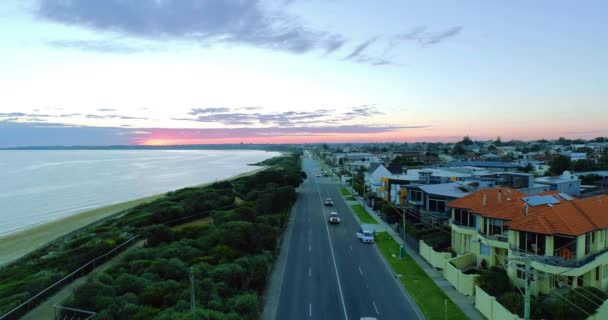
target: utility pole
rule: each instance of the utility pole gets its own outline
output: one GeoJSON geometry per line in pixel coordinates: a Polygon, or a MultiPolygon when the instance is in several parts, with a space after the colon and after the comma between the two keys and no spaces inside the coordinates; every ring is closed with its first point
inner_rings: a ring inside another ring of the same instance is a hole
{"type": "Polygon", "coordinates": [[[194,275],[192,266],[189,270],[190,276],[190,299],[192,318],[196,320],[196,316],[195,312],[196,308],[195,297],[194,275]]]}
{"type": "Polygon", "coordinates": [[[529,258],[525,259],[525,284],[524,307],[524,319],[526,320],[530,320],[530,314],[531,292],[531,279],[533,276],[531,272],[531,260],[532,259],[529,258]]]}

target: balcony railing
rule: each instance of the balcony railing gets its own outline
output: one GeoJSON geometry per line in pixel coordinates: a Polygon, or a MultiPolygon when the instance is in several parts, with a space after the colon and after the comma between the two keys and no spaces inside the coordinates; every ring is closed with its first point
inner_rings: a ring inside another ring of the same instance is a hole
{"type": "Polygon", "coordinates": [[[453,220],[451,220],[451,223],[455,225],[464,228],[476,229],[475,225],[470,223],[468,224],[461,221],[453,220]]]}
{"type": "Polygon", "coordinates": [[[608,252],[608,248],[607,248],[595,253],[587,255],[579,259],[576,258],[576,250],[572,250],[570,254],[566,255],[562,253],[562,256],[558,255],[552,256],[547,256],[535,254],[531,252],[526,252],[516,246],[510,246],[510,250],[516,255],[524,255],[537,256],[539,262],[550,265],[555,266],[573,268],[577,268],[585,265],[593,261],[600,256],[608,252]]]}
{"type": "Polygon", "coordinates": [[[486,238],[491,240],[504,242],[508,242],[508,234],[496,234],[492,235],[486,236],[486,238]]]}

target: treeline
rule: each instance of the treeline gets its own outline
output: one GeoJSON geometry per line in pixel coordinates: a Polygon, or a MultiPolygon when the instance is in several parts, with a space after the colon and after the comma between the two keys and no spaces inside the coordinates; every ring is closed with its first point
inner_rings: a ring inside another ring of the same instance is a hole
{"type": "Polygon", "coordinates": [[[191,267],[197,284],[196,292],[200,312],[208,319],[232,319],[237,314],[253,319],[258,315],[258,298],[264,287],[267,271],[272,262],[277,240],[288,217],[289,209],[296,198],[295,189],[303,179],[299,154],[269,159],[261,164],[273,167],[254,175],[240,178],[231,182],[220,182],[207,187],[180,189],[152,202],[138,206],[122,217],[113,219],[65,240],[55,243],[0,271],[0,316],[80,266],[136,235],[146,240],[145,246],[131,251],[114,267],[95,276],[75,292],[69,305],[98,312],[96,319],[179,319],[189,311],[188,274],[191,267]],[[207,225],[188,227],[175,231],[169,227],[210,216],[213,222],[207,225]]]}

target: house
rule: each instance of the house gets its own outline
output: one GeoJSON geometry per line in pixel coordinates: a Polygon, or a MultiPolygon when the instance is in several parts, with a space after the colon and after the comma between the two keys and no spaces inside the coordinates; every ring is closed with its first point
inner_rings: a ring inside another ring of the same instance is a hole
{"type": "MultiPolygon", "coordinates": [[[[521,256],[527,256],[533,260],[532,265],[533,270],[536,274],[531,284],[533,294],[547,293],[556,288],[567,286],[571,288],[587,286],[592,286],[602,290],[608,290],[608,196],[604,195],[583,199],[574,198],[559,205],[541,204],[540,209],[508,224],[509,232],[509,256],[512,261],[521,256]]],[[[508,275],[519,285],[524,285],[523,280],[520,272],[514,266],[508,268],[508,275]]]]}
{"type": "Polygon", "coordinates": [[[460,166],[466,166],[482,168],[498,171],[514,172],[518,171],[522,167],[518,164],[510,162],[490,161],[478,161],[472,160],[474,161],[459,161],[453,162],[449,165],[457,167],[460,166]]]}
{"type": "Polygon", "coordinates": [[[593,286],[605,291],[608,287],[608,196],[600,196],[584,199],[580,199],[555,191],[550,191],[530,196],[511,188],[481,190],[450,202],[448,206],[451,211],[452,247],[458,255],[472,255],[471,264],[462,268],[478,266],[502,266],[516,285],[524,287],[523,259],[532,259],[531,266],[535,274],[531,289],[534,294],[547,293],[557,287],[566,286],[573,288],[580,286],[593,286]]]}
{"type": "Polygon", "coordinates": [[[449,213],[447,203],[451,201],[465,196],[471,193],[475,189],[460,182],[449,182],[451,183],[433,184],[413,184],[405,187],[406,197],[406,205],[414,214],[418,215],[422,223],[429,225],[448,225],[450,216],[449,213]]]}
{"type": "Polygon", "coordinates": [[[562,175],[558,176],[550,176],[537,178],[533,181],[537,184],[540,184],[549,186],[549,190],[554,191],[558,191],[562,193],[576,195],[576,196],[580,195],[581,191],[581,180],[577,176],[572,174],[568,171],[564,171],[562,175]]]}
{"type": "Polygon", "coordinates": [[[371,192],[378,194],[382,186],[382,178],[392,175],[390,171],[380,163],[373,163],[368,170],[365,175],[365,179],[366,185],[370,187],[371,192]]]}

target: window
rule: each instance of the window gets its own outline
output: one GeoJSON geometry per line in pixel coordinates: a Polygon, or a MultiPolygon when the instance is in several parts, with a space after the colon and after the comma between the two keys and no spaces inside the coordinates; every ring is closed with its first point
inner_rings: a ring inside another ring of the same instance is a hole
{"type": "Polygon", "coordinates": [[[577,276],[577,286],[580,287],[584,287],[584,280],[583,276],[579,276],[578,278],[577,276]]]}
{"type": "Polygon", "coordinates": [[[598,281],[600,280],[600,267],[598,266],[595,271],[596,271],[595,274],[595,280],[598,281]]]}
{"type": "Polygon", "coordinates": [[[422,200],[422,192],[420,191],[419,191],[414,190],[410,191],[410,201],[415,202],[421,202],[422,200]]]}
{"type": "Polygon", "coordinates": [[[592,232],[590,233],[585,234],[585,255],[587,255],[591,253],[591,248],[593,241],[593,234],[592,232]]]}
{"type": "Polygon", "coordinates": [[[429,199],[428,210],[431,212],[441,213],[445,213],[446,211],[446,204],[445,200],[443,200],[429,199]]]}
{"type": "Polygon", "coordinates": [[[545,235],[533,233],[523,232],[519,232],[519,249],[523,251],[538,255],[545,255],[545,235]]]}
{"type": "Polygon", "coordinates": [[[525,271],[523,270],[524,266],[522,265],[518,265],[516,266],[517,274],[517,278],[521,279],[525,279],[525,271]]]}

